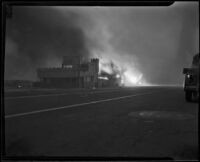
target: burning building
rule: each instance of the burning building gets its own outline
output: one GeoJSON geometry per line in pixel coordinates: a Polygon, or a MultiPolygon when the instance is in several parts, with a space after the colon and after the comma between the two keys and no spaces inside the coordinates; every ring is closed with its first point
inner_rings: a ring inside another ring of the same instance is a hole
{"type": "Polygon", "coordinates": [[[84,60],[81,57],[77,56],[70,57],[64,56],[63,59],[62,65],[61,67],[53,68],[41,68],[37,69],[37,73],[39,80],[40,86],[44,87],[53,88],[84,88],[97,87],[98,85],[98,81],[99,63],[99,59],[91,59],[89,62],[84,60]]]}
{"type": "Polygon", "coordinates": [[[122,81],[122,79],[120,75],[118,74],[110,74],[105,72],[101,72],[98,77],[98,87],[116,87],[123,86],[122,81]]]}
{"type": "Polygon", "coordinates": [[[79,88],[110,87],[117,87],[122,85],[121,81],[122,81],[121,75],[115,72],[111,73],[109,73],[105,71],[101,68],[99,66],[99,59],[95,58],[94,58],[89,61],[84,60],[82,57],[78,56],[71,56],[69,57],[65,56],[64,58],[63,56],[63,61],[61,67],[51,68],[41,68],[37,69],[37,73],[39,80],[38,84],[36,84],[37,86],[49,88],[79,88]]]}

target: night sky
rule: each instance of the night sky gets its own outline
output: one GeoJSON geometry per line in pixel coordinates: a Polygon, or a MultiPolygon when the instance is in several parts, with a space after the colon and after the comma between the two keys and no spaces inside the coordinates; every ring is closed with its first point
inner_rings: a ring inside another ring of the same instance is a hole
{"type": "Polygon", "coordinates": [[[5,71],[5,79],[16,79],[37,80],[36,68],[41,67],[57,67],[61,65],[62,60],[62,56],[70,56],[74,55],[81,56],[88,58],[94,57],[98,57],[104,61],[111,61],[117,66],[121,68],[129,69],[137,74],[141,74],[146,83],[155,84],[183,84],[183,76],[182,72],[183,68],[191,65],[193,55],[199,52],[199,25],[198,2],[175,2],[172,6],[166,7],[63,7],[40,7],[36,6],[30,7],[13,7],[13,14],[11,19],[7,19],[6,26],[5,71]]]}

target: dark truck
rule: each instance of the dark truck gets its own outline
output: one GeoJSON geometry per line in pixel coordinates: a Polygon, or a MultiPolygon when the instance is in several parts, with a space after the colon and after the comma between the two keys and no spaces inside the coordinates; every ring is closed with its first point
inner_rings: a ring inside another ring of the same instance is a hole
{"type": "Polygon", "coordinates": [[[183,74],[185,74],[185,80],[184,85],[185,97],[186,101],[193,101],[193,99],[195,99],[199,100],[199,64],[200,62],[199,53],[197,54],[193,57],[192,66],[189,68],[184,68],[183,70],[183,74]]]}

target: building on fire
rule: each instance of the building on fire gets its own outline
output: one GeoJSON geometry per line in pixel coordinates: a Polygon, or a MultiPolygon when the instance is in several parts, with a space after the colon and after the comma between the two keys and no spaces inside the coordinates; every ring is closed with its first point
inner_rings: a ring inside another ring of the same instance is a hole
{"type": "Polygon", "coordinates": [[[98,87],[117,87],[122,85],[121,80],[121,76],[118,74],[112,73],[114,74],[109,74],[105,72],[101,72],[98,77],[98,87]]]}
{"type": "Polygon", "coordinates": [[[76,56],[71,56],[69,57],[65,56],[64,55],[63,60],[61,67],[51,68],[39,68],[37,69],[37,73],[39,80],[37,86],[49,88],[79,88],[110,87],[116,87],[118,78],[114,77],[111,75],[104,73],[100,74],[99,69],[99,59],[95,58],[91,59],[90,61],[86,61],[81,58],[82,57],[76,56]]]}

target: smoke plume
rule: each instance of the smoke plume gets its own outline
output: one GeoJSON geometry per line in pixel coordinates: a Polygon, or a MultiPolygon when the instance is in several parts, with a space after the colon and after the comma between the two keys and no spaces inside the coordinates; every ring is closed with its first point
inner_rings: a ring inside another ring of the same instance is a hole
{"type": "Polygon", "coordinates": [[[32,80],[37,78],[36,73],[36,68],[41,67],[51,67],[60,66],[62,61],[62,57],[67,55],[68,56],[74,55],[83,56],[88,54],[88,50],[86,44],[86,38],[82,29],[76,25],[76,20],[78,19],[78,15],[72,12],[67,12],[64,16],[56,10],[50,7],[39,7],[13,7],[13,15],[11,19],[7,19],[6,30],[6,37],[5,60],[5,79],[25,79],[32,80]]]}

